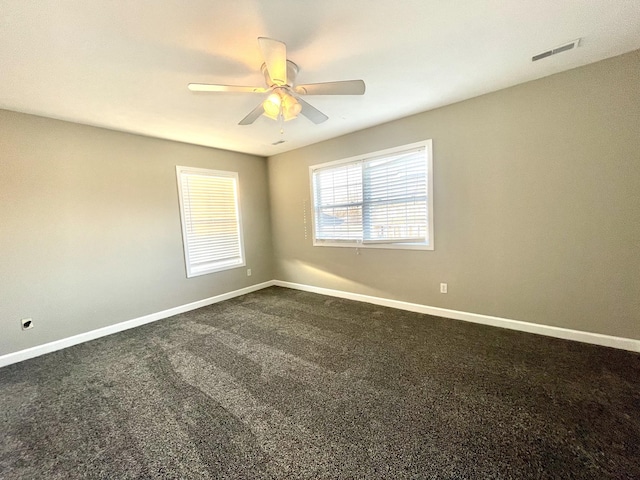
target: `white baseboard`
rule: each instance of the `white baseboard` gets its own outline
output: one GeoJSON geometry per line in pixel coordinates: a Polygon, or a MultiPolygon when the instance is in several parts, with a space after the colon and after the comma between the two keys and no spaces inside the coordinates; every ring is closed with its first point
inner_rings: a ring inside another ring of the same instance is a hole
{"type": "Polygon", "coordinates": [[[504,328],[569,340],[626,350],[640,353],[640,340],[581,331],[532,323],[509,319],[418,304],[331,289],[283,281],[275,280],[273,285],[368,303],[421,313],[442,317],[504,328]]]}
{"type": "Polygon", "coordinates": [[[272,286],[278,286],[374,304],[394,308],[448,318],[504,328],[621,349],[640,353],[640,340],[612,336],[563,328],[532,323],[515,320],[412,303],[308,285],[276,280],[272,280],[230,292],[108,326],[66,338],[0,356],[0,367],[5,366],[109,335],[213,304],[272,286]]]}
{"type": "Polygon", "coordinates": [[[274,285],[272,280],[237,290],[158,312],[87,332],[26,349],[0,356],[0,367],[5,366],[59,350],[75,345],[119,332],[196,309],[259,290],[274,285]]]}

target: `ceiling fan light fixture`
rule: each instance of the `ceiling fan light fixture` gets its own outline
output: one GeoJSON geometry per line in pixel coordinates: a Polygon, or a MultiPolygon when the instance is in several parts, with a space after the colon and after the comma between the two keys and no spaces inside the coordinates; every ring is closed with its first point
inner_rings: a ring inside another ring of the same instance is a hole
{"type": "Polygon", "coordinates": [[[298,101],[291,95],[286,94],[283,96],[282,111],[285,122],[296,118],[301,113],[302,107],[298,101]]]}
{"type": "Polygon", "coordinates": [[[280,114],[282,106],[282,99],[278,93],[274,92],[263,102],[264,115],[275,120],[277,120],[280,114]]]}
{"type": "Polygon", "coordinates": [[[302,112],[302,107],[295,97],[291,96],[285,89],[276,89],[262,104],[265,116],[274,120],[278,120],[282,117],[285,122],[296,118],[302,112]]]}

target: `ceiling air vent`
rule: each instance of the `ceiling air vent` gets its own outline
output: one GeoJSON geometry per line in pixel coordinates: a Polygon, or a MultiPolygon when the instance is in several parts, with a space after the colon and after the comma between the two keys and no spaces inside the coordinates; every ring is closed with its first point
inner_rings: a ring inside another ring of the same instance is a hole
{"type": "Polygon", "coordinates": [[[276,146],[274,145],[278,145],[286,142],[285,141],[285,140],[281,140],[277,141],[271,144],[273,145],[276,146]]]}
{"type": "Polygon", "coordinates": [[[538,54],[532,57],[532,61],[537,61],[550,56],[563,52],[573,49],[578,47],[581,39],[577,39],[573,41],[551,49],[547,51],[538,54]]]}

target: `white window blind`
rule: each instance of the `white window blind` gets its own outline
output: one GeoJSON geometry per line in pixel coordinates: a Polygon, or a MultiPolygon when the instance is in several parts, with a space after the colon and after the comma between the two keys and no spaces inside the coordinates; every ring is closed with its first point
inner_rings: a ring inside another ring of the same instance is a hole
{"type": "Polygon", "coordinates": [[[362,216],[363,199],[362,184],[362,166],[358,163],[335,166],[337,167],[317,170],[314,174],[316,217],[316,238],[323,239],[356,240],[361,238],[363,221],[362,216]]]}
{"type": "Polygon", "coordinates": [[[245,265],[238,198],[238,175],[234,172],[218,171],[185,167],[177,167],[178,182],[187,276],[191,277],[245,265]]]}
{"type": "Polygon", "coordinates": [[[342,161],[310,167],[311,171],[314,211],[314,240],[316,245],[362,246],[387,245],[385,249],[400,244],[412,245],[416,248],[432,249],[433,239],[431,219],[431,170],[430,141],[342,161]]]}

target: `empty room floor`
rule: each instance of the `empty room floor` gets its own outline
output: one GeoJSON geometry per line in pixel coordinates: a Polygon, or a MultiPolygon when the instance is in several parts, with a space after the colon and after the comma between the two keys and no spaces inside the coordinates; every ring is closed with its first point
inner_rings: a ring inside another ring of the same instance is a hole
{"type": "Polygon", "coordinates": [[[0,369],[0,477],[4,479],[45,478],[491,478],[568,478],[577,479],[640,478],[640,354],[435,317],[277,287],[266,289],[0,369]]]}

